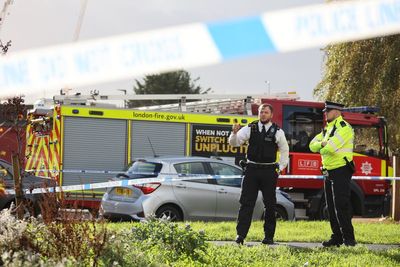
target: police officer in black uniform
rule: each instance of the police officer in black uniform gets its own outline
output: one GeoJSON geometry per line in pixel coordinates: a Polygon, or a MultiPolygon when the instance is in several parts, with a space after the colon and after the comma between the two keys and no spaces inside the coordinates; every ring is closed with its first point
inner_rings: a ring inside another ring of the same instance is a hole
{"type": "Polygon", "coordinates": [[[258,194],[258,190],[262,192],[265,209],[264,228],[265,235],[262,244],[274,244],[273,240],[276,226],[275,208],[276,204],[276,189],[277,179],[281,171],[286,167],[288,162],[289,148],[283,130],[279,128],[277,124],[271,122],[273,115],[273,107],[268,104],[262,104],[259,108],[259,119],[240,129],[240,124],[234,124],[232,128],[232,132],[229,138],[229,144],[233,146],[241,146],[244,142],[249,141],[245,171],[245,175],[242,184],[242,189],[240,199],[240,206],[236,230],[237,232],[236,243],[243,244],[251,224],[252,216],[258,194]],[[279,163],[276,162],[278,150],[280,153],[280,158],[279,163]]]}

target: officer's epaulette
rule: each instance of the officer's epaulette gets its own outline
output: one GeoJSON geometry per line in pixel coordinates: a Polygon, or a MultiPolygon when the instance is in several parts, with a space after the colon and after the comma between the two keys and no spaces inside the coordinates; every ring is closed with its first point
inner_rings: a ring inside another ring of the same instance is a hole
{"type": "Polygon", "coordinates": [[[340,121],[340,125],[343,127],[345,127],[347,125],[345,121],[340,121]]]}
{"type": "Polygon", "coordinates": [[[248,127],[253,127],[258,125],[258,120],[256,120],[248,124],[248,127]]]}
{"type": "Polygon", "coordinates": [[[277,125],[279,124],[273,123],[272,122],[272,126],[277,130],[275,131],[279,131],[280,129],[281,128],[277,125]]]}
{"type": "Polygon", "coordinates": [[[258,120],[254,121],[248,124],[248,127],[252,129],[254,131],[258,131],[258,120]]]}

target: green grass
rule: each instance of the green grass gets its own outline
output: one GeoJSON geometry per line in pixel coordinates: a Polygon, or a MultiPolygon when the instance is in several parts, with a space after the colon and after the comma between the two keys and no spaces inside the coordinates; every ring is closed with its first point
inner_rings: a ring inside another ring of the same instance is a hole
{"type": "MultiPolygon", "coordinates": [[[[329,239],[331,232],[329,222],[325,221],[300,221],[294,222],[278,221],[275,236],[275,241],[282,242],[320,242],[329,239]]],[[[357,242],[361,244],[400,244],[400,224],[392,222],[364,223],[357,222],[353,224],[355,229],[355,234],[357,242]]],[[[188,222],[194,230],[204,230],[208,240],[234,240],[236,233],[236,222],[188,222]]],[[[264,235],[263,228],[263,224],[260,220],[252,223],[249,233],[245,241],[261,241],[264,235]]],[[[108,227],[115,230],[128,229],[136,223],[110,223],[108,227]]],[[[185,223],[180,223],[184,225],[185,223]]]]}
{"type": "Polygon", "coordinates": [[[332,249],[297,249],[286,247],[270,248],[266,246],[256,246],[252,247],[227,245],[220,247],[210,246],[204,263],[195,262],[181,261],[174,264],[174,266],[186,266],[190,265],[195,266],[268,266],[400,266],[400,254],[398,250],[378,251],[370,251],[366,248],[362,246],[354,248],[350,248],[344,247],[332,249]]]}
{"type": "MultiPolygon", "coordinates": [[[[125,266],[132,266],[237,266],[341,266],[400,266],[400,249],[391,249],[380,251],[374,251],[361,244],[355,247],[325,248],[297,248],[285,246],[272,247],[261,245],[249,247],[230,244],[220,246],[210,243],[200,252],[199,257],[184,256],[172,259],[169,255],[172,249],[161,242],[157,246],[150,249],[144,247],[145,243],[136,243],[129,245],[130,238],[123,244],[128,245],[125,253],[117,253],[123,257],[125,266]]],[[[329,222],[320,221],[308,221],[288,222],[278,221],[276,237],[276,241],[320,242],[327,239],[330,234],[329,222]]],[[[357,240],[361,243],[384,244],[400,244],[400,224],[392,222],[378,223],[358,223],[354,223],[357,240]]],[[[233,240],[235,236],[235,222],[190,222],[191,229],[196,231],[204,230],[208,240],[233,240]]],[[[247,241],[259,241],[263,238],[262,222],[253,222],[247,241]]],[[[108,223],[109,230],[121,231],[129,229],[138,223],[108,223]]],[[[179,223],[181,228],[185,228],[186,223],[179,223]]],[[[164,234],[169,232],[164,230],[164,234]]]]}

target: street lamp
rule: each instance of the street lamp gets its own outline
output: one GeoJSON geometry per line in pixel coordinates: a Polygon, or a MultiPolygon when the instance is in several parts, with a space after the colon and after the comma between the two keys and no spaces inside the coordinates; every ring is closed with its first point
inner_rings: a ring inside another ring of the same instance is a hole
{"type": "Polygon", "coordinates": [[[264,82],[267,84],[268,93],[268,97],[269,96],[271,95],[270,90],[270,81],[268,80],[264,82]]]}

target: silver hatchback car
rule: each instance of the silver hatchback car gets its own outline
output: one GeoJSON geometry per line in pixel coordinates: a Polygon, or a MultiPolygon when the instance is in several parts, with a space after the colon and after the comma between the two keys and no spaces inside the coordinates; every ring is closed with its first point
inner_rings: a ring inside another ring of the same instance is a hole
{"type": "MultiPolygon", "coordinates": [[[[129,186],[109,188],[102,198],[100,210],[100,215],[109,219],[128,219],[140,220],[152,215],[169,218],[174,221],[191,220],[221,221],[226,220],[236,220],[238,212],[242,178],[228,178],[208,179],[210,175],[242,175],[242,171],[239,167],[220,160],[200,157],[159,157],[155,158],[147,158],[135,161],[125,173],[117,175],[115,179],[163,178],[174,176],[183,179],[178,181],[169,181],[150,183],[139,186],[129,186]],[[184,180],[185,176],[189,177],[191,174],[199,175],[199,179],[191,180],[184,180]]],[[[295,220],[294,205],[287,194],[277,189],[276,194],[277,201],[276,212],[277,217],[286,220],[295,220]]],[[[264,206],[261,194],[259,193],[253,215],[253,220],[263,220],[264,206]]]]}

